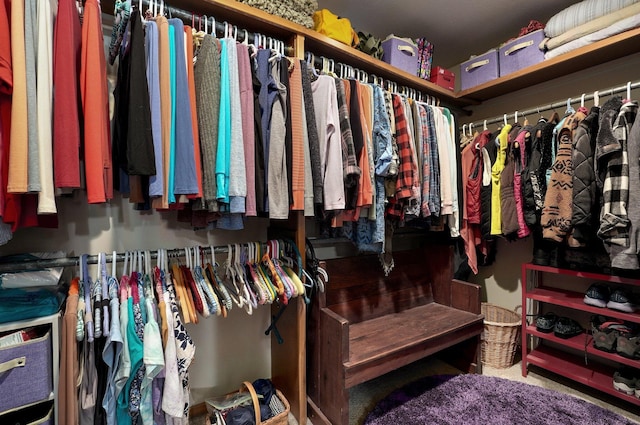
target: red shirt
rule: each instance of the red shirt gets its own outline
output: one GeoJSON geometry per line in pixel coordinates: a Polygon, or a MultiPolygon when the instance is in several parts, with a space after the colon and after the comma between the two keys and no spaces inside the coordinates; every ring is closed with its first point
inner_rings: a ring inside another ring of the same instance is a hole
{"type": "Polygon", "coordinates": [[[81,115],[79,111],[80,101],[78,88],[81,35],[80,21],[74,0],[59,0],[57,16],[54,29],[53,62],[53,83],[54,87],[53,108],[53,145],[54,167],[54,182],[56,188],[80,188],[80,164],[79,159],[81,115]]]}

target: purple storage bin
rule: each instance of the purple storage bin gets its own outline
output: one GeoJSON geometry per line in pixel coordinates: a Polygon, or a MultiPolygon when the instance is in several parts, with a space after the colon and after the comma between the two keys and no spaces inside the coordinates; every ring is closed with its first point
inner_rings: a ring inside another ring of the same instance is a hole
{"type": "Polygon", "coordinates": [[[495,48],[483,54],[475,57],[465,62],[460,65],[460,82],[461,86],[460,90],[464,90],[469,89],[484,83],[498,78],[499,74],[498,52],[495,48]]]}
{"type": "Polygon", "coordinates": [[[499,62],[500,76],[504,76],[524,68],[538,63],[544,60],[544,52],[539,49],[540,44],[544,38],[544,30],[541,29],[530,33],[526,35],[513,40],[507,43],[499,49],[499,62]]]}
{"type": "Polygon", "coordinates": [[[393,36],[390,36],[382,42],[383,54],[383,61],[412,75],[417,75],[418,71],[418,57],[417,46],[406,39],[393,36]]]}
{"type": "Polygon", "coordinates": [[[0,413],[9,410],[48,399],[53,391],[51,333],[47,332],[44,336],[27,341],[21,344],[0,348],[0,374],[0,413]]]}
{"type": "Polygon", "coordinates": [[[2,423],[10,424],[29,425],[54,425],[54,401],[48,401],[43,403],[39,403],[31,406],[13,411],[2,415],[2,423]]]}

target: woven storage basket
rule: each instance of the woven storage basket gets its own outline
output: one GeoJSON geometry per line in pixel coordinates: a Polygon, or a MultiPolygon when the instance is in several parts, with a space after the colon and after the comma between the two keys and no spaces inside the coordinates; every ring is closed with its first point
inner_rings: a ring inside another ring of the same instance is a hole
{"type": "Polygon", "coordinates": [[[507,368],[512,365],[517,345],[518,338],[521,326],[521,316],[516,312],[502,307],[487,303],[483,303],[481,307],[484,318],[484,331],[482,335],[482,342],[481,346],[482,356],[482,363],[489,366],[497,368],[507,368]]]}
{"type": "MultiPolygon", "coordinates": [[[[288,417],[290,410],[290,404],[281,392],[276,389],[276,396],[284,406],[284,410],[265,421],[260,421],[260,413],[258,397],[253,385],[249,381],[244,381],[240,392],[247,391],[251,394],[255,415],[255,425],[288,425],[288,417]]],[[[211,420],[208,414],[206,420],[206,425],[211,425],[211,420]]]]}

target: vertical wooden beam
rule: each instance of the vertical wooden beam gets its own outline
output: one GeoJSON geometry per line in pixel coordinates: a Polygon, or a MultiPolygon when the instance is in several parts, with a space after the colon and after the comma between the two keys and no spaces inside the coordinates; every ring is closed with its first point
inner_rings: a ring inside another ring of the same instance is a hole
{"type": "MultiPolygon", "coordinates": [[[[291,412],[300,425],[305,425],[307,417],[306,372],[306,306],[302,297],[298,297],[290,300],[277,323],[277,329],[284,343],[279,343],[273,334],[271,345],[272,367],[272,380],[277,388],[281,390],[291,405],[291,412]]],[[[304,216],[302,211],[291,211],[287,221],[277,222],[272,222],[270,227],[269,238],[275,238],[284,236],[292,238],[300,251],[303,266],[305,259],[305,239],[304,216]]],[[[282,306],[275,305],[271,308],[273,316],[277,315],[282,306]]]]}

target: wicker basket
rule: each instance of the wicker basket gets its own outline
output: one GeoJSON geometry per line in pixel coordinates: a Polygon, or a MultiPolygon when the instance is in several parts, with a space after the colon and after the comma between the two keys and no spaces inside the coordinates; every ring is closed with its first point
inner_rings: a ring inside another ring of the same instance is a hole
{"type": "MultiPolygon", "coordinates": [[[[276,389],[275,395],[280,401],[284,407],[284,411],[281,411],[274,416],[265,421],[260,421],[260,411],[258,397],[253,385],[249,381],[244,381],[243,386],[240,390],[240,392],[247,391],[251,394],[255,415],[255,425],[288,425],[288,417],[290,410],[290,404],[281,392],[276,389]]],[[[206,425],[211,425],[212,423],[208,414],[206,420],[206,425]]]]}
{"type": "Polygon", "coordinates": [[[487,303],[483,303],[481,307],[484,318],[484,331],[482,335],[481,353],[482,357],[482,364],[497,368],[507,368],[512,365],[517,345],[518,338],[521,326],[521,316],[516,312],[502,307],[487,303]]]}

